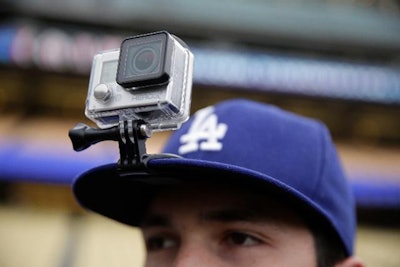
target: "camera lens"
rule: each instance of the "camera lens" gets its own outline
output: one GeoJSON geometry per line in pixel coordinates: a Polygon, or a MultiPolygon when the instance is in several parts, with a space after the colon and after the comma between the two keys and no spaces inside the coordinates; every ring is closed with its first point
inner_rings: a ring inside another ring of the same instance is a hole
{"type": "Polygon", "coordinates": [[[133,73],[141,74],[145,74],[150,73],[156,68],[158,64],[157,55],[153,48],[149,47],[145,47],[137,51],[137,52],[132,59],[131,64],[131,68],[133,73]]]}
{"type": "Polygon", "coordinates": [[[169,42],[167,42],[169,35],[164,32],[154,34],[139,36],[125,39],[121,45],[116,78],[117,83],[125,88],[142,87],[161,84],[167,82],[169,78],[167,71],[169,70],[170,63],[167,59],[171,56],[166,57],[168,53],[171,54],[169,42]]]}
{"type": "Polygon", "coordinates": [[[146,70],[151,67],[155,59],[155,55],[153,50],[149,49],[144,49],[138,53],[135,57],[134,62],[136,68],[141,71],[146,70]]]}

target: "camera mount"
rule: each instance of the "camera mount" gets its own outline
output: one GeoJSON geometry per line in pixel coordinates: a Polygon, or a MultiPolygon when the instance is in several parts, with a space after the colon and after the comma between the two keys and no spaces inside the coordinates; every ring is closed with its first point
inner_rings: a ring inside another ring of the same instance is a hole
{"type": "Polygon", "coordinates": [[[86,149],[92,145],[102,141],[112,140],[113,141],[118,141],[119,145],[120,158],[118,162],[118,167],[120,171],[141,170],[147,168],[147,161],[152,158],[169,157],[176,157],[175,155],[163,154],[149,155],[146,151],[145,141],[151,136],[152,132],[148,125],[143,120],[126,120],[124,121],[120,121],[118,126],[105,129],[93,128],[83,123],[79,123],[69,131],[69,136],[73,145],[73,149],[76,151],[81,151],[86,149]]]}
{"type": "Polygon", "coordinates": [[[130,37],[123,40],[119,49],[101,51],[95,54],[93,59],[85,110],[86,117],[96,123],[99,128],[92,128],[82,123],[78,124],[68,132],[75,151],[81,151],[98,142],[109,140],[118,141],[120,157],[117,170],[125,174],[134,171],[147,169],[147,162],[154,158],[179,157],[175,155],[165,154],[147,155],[145,143],[154,131],[176,130],[189,118],[191,97],[194,56],[187,45],[180,39],[164,30],[130,37]]]}

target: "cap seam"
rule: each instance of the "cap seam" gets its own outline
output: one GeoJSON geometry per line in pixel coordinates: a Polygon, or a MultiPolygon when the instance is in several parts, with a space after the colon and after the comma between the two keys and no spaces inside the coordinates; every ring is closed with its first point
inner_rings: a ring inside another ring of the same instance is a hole
{"type": "Polygon", "coordinates": [[[317,122],[317,126],[321,126],[319,131],[319,139],[321,150],[320,154],[320,158],[322,162],[319,164],[319,168],[320,168],[317,172],[318,178],[317,176],[317,181],[313,189],[311,194],[313,199],[315,198],[315,194],[318,188],[319,188],[322,181],[322,175],[324,172],[326,165],[325,152],[326,148],[325,143],[323,140],[324,138],[323,129],[325,129],[323,126],[318,123],[317,122]]]}

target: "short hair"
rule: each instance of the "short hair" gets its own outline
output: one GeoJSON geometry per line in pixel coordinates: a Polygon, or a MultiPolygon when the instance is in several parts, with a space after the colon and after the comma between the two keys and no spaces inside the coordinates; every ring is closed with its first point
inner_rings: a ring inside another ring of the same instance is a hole
{"type": "Polygon", "coordinates": [[[306,223],[313,237],[315,250],[316,255],[317,267],[332,267],[336,264],[344,260],[347,256],[344,247],[342,243],[336,234],[329,228],[321,221],[316,221],[310,222],[310,220],[306,220],[306,223]]]}

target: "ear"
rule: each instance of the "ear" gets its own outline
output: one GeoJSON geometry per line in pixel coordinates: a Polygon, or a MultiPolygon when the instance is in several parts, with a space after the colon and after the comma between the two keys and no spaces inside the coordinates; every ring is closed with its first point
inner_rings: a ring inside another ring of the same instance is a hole
{"type": "Polygon", "coordinates": [[[352,257],[349,257],[343,261],[335,265],[335,267],[365,267],[364,263],[361,260],[354,256],[350,256],[352,257]]]}

